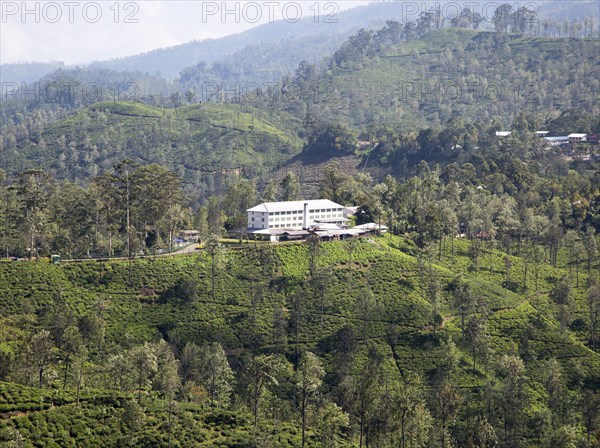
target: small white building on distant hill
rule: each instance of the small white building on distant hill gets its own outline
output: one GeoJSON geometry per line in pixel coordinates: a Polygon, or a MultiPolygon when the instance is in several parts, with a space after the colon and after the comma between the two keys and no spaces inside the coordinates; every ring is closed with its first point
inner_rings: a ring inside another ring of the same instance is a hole
{"type": "Polygon", "coordinates": [[[251,231],[263,229],[277,229],[296,230],[307,229],[320,223],[324,223],[335,224],[341,226],[345,225],[349,221],[344,216],[345,207],[326,199],[315,200],[274,202],[262,203],[247,210],[247,227],[251,231]]]}
{"type": "Polygon", "coordinates": [[[587,134],[583,133],[573,133],[568,136],[569,142],[574,143],[581,142],[585,142],[587,139],[587,134]]]}

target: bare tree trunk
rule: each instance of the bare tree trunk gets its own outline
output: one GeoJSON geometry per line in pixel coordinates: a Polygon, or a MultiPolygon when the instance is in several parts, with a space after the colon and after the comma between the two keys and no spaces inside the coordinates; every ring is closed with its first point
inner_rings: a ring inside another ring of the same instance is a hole
{"type": "Polygon", "coordinates": [[[172,399],[172,395],[171,393],[169,405],[168,424],[168,447],[171,448],[172,444],[171,443],[171,435],[172,429],[171,430],[172,411],[172,405],[171,407],[172,399]]]}
{"type": "Polygon", "coordinates": [[[261,385],[259,380],[255,385],[253,408],[254,420],[254,425],[256,428],[258,421],[258,409],[260,389],[261,385]]]}
{"type": "Polygon", "coordinates": [[[79,405],[80,399],[80,395],[81,385],[83,377],[83,362],[82,360],[78,370],[77,389],[77,405],[79,405]]]}
{"type": "Polygon", "coordinates": [[[406,432],[405,427],[405,423],[406,417],[404,411],[401,420],[401,448],[406,448],[406,442],[405,437],[406,439],[405,432],[406,432]]]}
{"type": "Polygon", "coordinates": [[[364,425],[364,413],[361,413],[360,422],[360,432],[359,447],[361,448],[363,447],[363,443],[364,425]]]}
{"type": "Polygon", "coordinates": [[[140,370],[138,377],[138,403],[141,404],[141,396],[142,378],[142,373],[140,370]]]}
{"type": "Polygon", "coordinates": [[[301,408],[302,416],[302,448],[306,447],[305,446],[305,442],[306,422],[306,392],[303,393],[302,404],[302,410],[301,408]]]}
{"type": "Polygon", "coordinates": [[[215,298],[215,256],[213,253],[212,257],[211,268],[211,278],[212,296],[213,301],[215,298]]]}
{"type": "Polygon", "coordinates": [[[68,376],[68,372],[70,363],[70,355],[67,355],[65,359],[65,371],[63,385],[63,391],[66,390],[67,380],[68,376]]]}

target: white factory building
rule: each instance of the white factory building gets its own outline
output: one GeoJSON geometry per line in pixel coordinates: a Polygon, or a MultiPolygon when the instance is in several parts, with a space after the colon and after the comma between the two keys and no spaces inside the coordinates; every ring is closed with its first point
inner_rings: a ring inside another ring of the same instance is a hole
{"type": "Polygon", "coordinates": [[[321,224],[330,224],[339,226],[343,226],[349,221],[345,216],[345,207],[326,199],[319,199],[317,200],[291,201],[281,202],[268,202],[257,205],[247,210],[247,226],[249,230],[276,229],[297,230],[306,229],[321,224]]]}

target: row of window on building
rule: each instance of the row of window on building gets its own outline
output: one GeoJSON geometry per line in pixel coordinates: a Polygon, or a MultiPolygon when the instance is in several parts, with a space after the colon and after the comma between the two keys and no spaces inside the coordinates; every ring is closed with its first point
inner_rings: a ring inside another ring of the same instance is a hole
{"type": "MultiPolygon", "coordinates": [[[[298,210],[294,211],[268,212],[269,216],[292,215],[302,215],[304,210],[298,210]]],[[[322,213],[343,212],[343,208],[331,208],[327,209],[323,209],[309,210],[310,214],[318,213],[322,213]]],[[[251,211],[252,215],[257,214],[264,214],[260,212],[252,212],[251,211]]]]}
{"type": "MultiPolygon", "coordinates": [[[[280,218],[276,217],[270,220],[272,222],[295,222],[302,223],[303,221],[302,216],[290,216],[286,217],[282,217],[280,218]]],[[[327,214],[325,215],[310,215],[309,218],[310,220],[319,219],[337,218],[342,217],[342,215],[334,214],[327,214]]],[[[253,216],[250,221],[255,222],[255,218],[253,216]]],[[[265,218],[260,218],[261,222],[265,222],[265,218]]]]}

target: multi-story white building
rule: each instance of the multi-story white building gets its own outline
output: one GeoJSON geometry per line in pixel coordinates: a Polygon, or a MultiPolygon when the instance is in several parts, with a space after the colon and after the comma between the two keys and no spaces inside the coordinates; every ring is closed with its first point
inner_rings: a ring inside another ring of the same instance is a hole
{"type": "Polygon", "coordinates": [[[342,226],[349,220],[344,217],[344,207],[327,199],[320,199],[318,200],[292,201],[263,203],[251,208],[247,210],[247,215],[248,221],[247,226],[249,230],[272,229],[306,229],[319,223],[323,223],[336,224],[342,226]]]}

